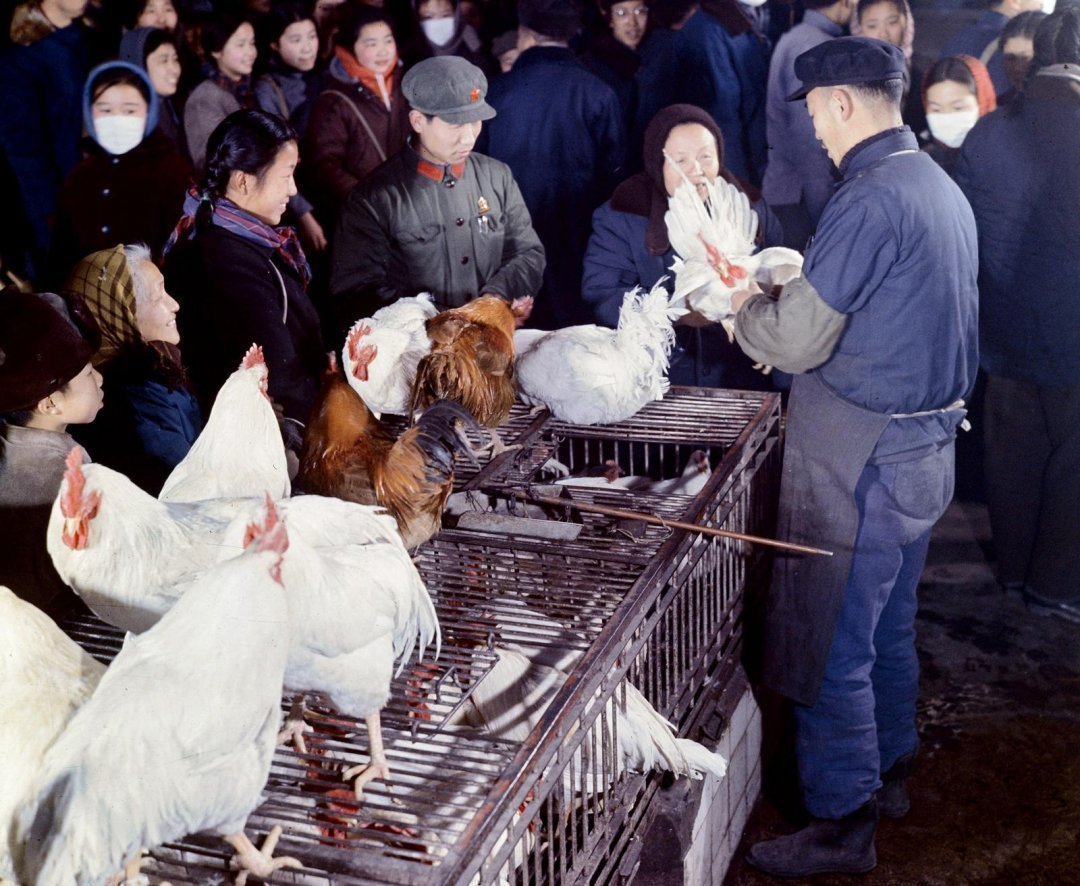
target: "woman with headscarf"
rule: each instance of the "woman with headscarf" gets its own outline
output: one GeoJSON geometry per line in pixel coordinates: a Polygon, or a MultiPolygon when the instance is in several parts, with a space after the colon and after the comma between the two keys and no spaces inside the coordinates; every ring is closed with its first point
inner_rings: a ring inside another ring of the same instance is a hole
{"type": "MultiPolygon", "coordinates": [[[[646,127],[643,152],[644,170],[621,183],[611,198],[593,214],[593,232],[585,255],[582,297],[591,306],[598,324],[616,327],[623,294],[637,286],[648,289],[668,273],[674,258],[665,222],[668,200],[682,180],[681,172],[693,182],[722,178],[746,191],[760,220],[759,234],[763,247],[782,243],[780,227],[763,202],[737,181],[724,166],[722,133],[714,120],[701,108],[677,103],[661,110],[646,127]]],[[[768,380],[753,369],[750,362],[718,324],[707,324],[693,313],[680,319],[676,328],[676,348],[672,355],[669,379],[674,384],[737,388],[769,388],[768,380]]]]}
{"type": "Polygon", "coordinates": [[[147,492],[156,496],[172,468],[187,454],[203,425],[201,411],[188,384],[179,349],[180,336],[175,319],[179,307],[165,289],[164,280],[145,244],[118,246],[88,255],[76,265],[63,288],[66,295],[83,299],[101,334],[101,342],[91,361],[102,375],[110,394],[95,423],[74,429],[74,436],[100,462],[123,473],[147,492]]]}
{"type": "Polygon", "coordinates": [[[141,69],[124,62],[108,62],[91,71],[84,90],[83,107],[86,130],[85,158],[69,173],[62,187],[53,237],[51,271],[56,281],[61,281],[80,256],[123,242],[146,242],[155,256],[159,256],[179,213],[190,178],[190,168],[171,141],[156,129],[159,102],[150,80],[141,69]]]}
{"type": "Polygon", "coordinates": [[[980,118],[996,109],[996,95],[990,75],[985,65],[977,59],[964,55],[940,59],[929,69],[923,82],[922,94],[931,141],[924,149],[941,167],[951,174],[964,139],[980,118]]]}
{"type": "MultiPolygon", "coordinates": [[[[280,223],[290,198],[297,192],[293,176],[299,159],[296,133],[279,117],[260,110],[244,110],[229,115],[209,138],[206,171],[200,188],[188,192],[183,215],[166,249],[165,276],[169,290],[181,305],[180,319],[187,364],[204,412],[209,409],[222,383],[236,369],[252,342],[262,346],[269,371],[267,390],[287,418],[302,426],[318,392],[325,362],[319,317],[307,291],[312,274],[295,229],[280,223]]],[[[299,449],[299,436],[285,442],[299,449]]]]}
{"type": "Polygon", "coordinates": [[[922,138],[927,126],[920,87],[926,70],[931,61],[914,51],[915,22],[908,0],[859,0],[851,25],[852,36],[862,35],[882,40],[902,49],[905,57],[905,68],[904,91],[901,108],[903,122],[910,127],[917,137],[922,138]]]}

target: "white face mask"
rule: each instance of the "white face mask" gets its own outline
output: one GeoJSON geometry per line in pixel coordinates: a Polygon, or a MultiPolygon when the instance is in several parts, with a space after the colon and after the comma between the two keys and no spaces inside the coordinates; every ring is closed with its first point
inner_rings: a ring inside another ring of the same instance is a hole
{"type": "Polygon", "coordinates": [[[768,0],[738,0],[741,4],[752,8],[756,8],[764,5],[768,0]]]}
{"type": "Polygon", "coordinates": [[[931,134],[935,139],[951,148],[959,148],[967,135],[979,119],[979,110],[970,110],[946,113],[934,112],[926,113],[927,121],[931,134]]]}
{"type": "Polygon", "coordinates": [[[440,47],[449,43],[455,33],[456,22],[454,17],[448,17],[434,18],[421,21],[420,24],[428,40],[433,44],[440,47]]]}
{"type": "Polygon", "coordinates": [[[109,115],[94,119],[93,123],[96,142],[109,153],[116,155],[125,154],[140,144],[144,137],[147,117],[143,116],[121,115],[109,115]]]}

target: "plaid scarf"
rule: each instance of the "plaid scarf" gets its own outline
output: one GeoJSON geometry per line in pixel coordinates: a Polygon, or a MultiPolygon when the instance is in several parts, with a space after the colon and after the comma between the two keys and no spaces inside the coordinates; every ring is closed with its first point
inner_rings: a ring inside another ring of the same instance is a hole
{"type": "Polygon", "coordinates": [[[250,75],[242,77],[239,81],[235,81],[223,74],[215,64],[205,63],[202,69],[204,79],[208,80],[235,97],[242,109],[255,109],[257,105],[252,79],[250,75]]]}
{"type": "MultiPolygon", "coordinates": [[[[253,243],[272,248],[299,277],[305,292],[311,278],[311,271],[296,231],[290,226],[272,227],[239,207],[231,201],[223,197],[211,202],[212,224],[225,229],[253,243]]],[[[183,204],[183,214],[167,243],[164,250],[166,256],[178,242],[192,239],[196,233],[196,214],[199,209],[202,198],[198,190],[193,188],[188,193],[183,204]]]]}
{"type": "Polygon", "coordinates": [[[137,328],[136,299],[133,279],[122,245],[90,254],[77,263],[64,285],[64,294],[69,298],[81,299],[92,316],[100,333],[100,345],[91,360],[95,368],[102,368],[120,359],[148,353],[153,354],[149,364],[161,370],[170,388],[187,385],[179,348],[173,344],[159,341],[145,342],[137,328]]]}

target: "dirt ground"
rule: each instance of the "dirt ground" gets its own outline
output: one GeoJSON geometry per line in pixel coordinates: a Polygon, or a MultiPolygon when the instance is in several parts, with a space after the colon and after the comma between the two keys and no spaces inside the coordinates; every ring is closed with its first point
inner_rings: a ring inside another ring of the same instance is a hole
{"type": "MultiPolygon", "coordinates": [[[[956,502],[937,527],[921,587],[917,629],[922,681],[918,718],[921,752],[910,786],[912,810],[903,821],[882,821],[877,833],[878,868],[856,881],[872,886],[903,884],[1033,884],[1080,884],[1080,626],[1029,614],[1020,600],[1005,596],[994,583],[989,527],[984,506],[956,502]]],[[[793,770],[783,750],[766,766],[766,794],[751,818],[725,883],[731,886],[776,882],[754,871],[743,861],[747,848],[757,841],[797,829],[798,815],[793,770]]],[[[857,882],[847,876],[821,876],[803,882],[822,884],[857,882]]]]}

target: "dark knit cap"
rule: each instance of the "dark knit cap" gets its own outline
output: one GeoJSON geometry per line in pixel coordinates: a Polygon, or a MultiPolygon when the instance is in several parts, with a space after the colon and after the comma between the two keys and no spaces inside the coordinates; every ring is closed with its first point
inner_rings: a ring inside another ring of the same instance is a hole
{"type": "Polygon", "coordinates": [[[905,72],[905,57],[902,49],[884,41],[862,36],[856,37],[841,37],[828,40],[802,53],[795,59],[794,70],[802,85],[787,97],[788,102],[802,99],[815,87],[850,85],[891,80],[902,80],[905,72]]]}
{"type": "Polygon", "coordinates": [[[518,20],[520,25],[543,36],[559,42],[568,42],[581,31],[582,24],[580,8],[574,0],[521,0],[518,4],[518,20]]]}
{"type": "Polygon", "coordinates": [[[62,302],[58,297],[7,290],[0,294],[0,414],[31,408],[41,400],[61,388],[82,371],[94,352],[69,317],[61,314],[62,302]]]}

